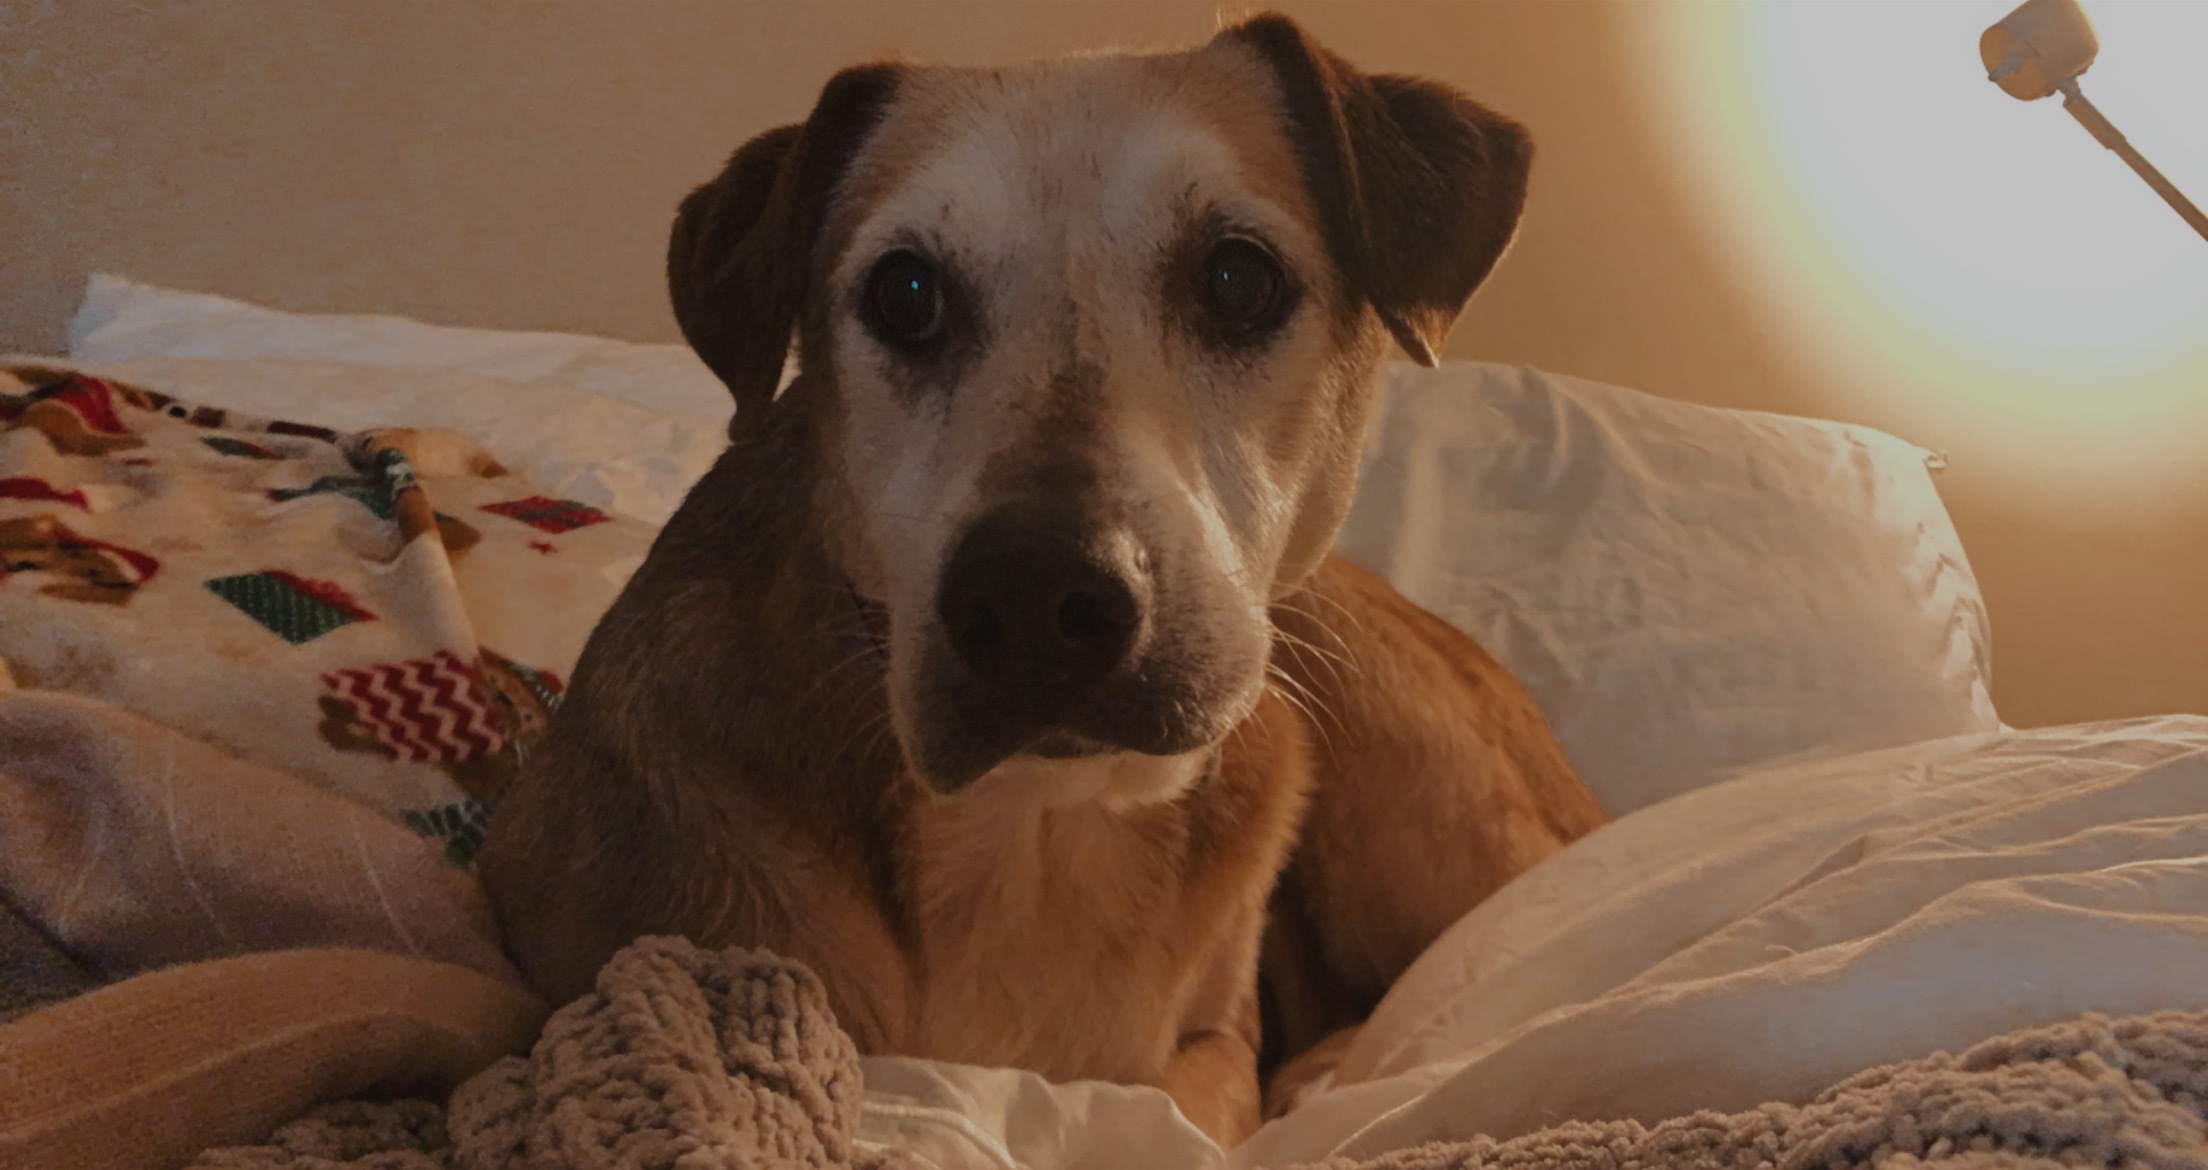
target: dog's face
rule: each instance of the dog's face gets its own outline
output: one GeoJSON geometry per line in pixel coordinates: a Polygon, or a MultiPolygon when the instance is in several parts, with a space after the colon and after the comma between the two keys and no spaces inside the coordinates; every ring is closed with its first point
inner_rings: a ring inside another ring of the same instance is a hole
{"type": "Polygon", "coordinates": [[[1009,73],[912,74],[850,170],[824,237],[834,258],[822,286],[824,357],[844,414],[836,445],[853,516],[846,567],[890,616],[890,697],[897,733],[926,774],[956,784],[1023,750],[1063,756],[1119,751],[1174,758],[1217,742],[1255,703],[1270,645],[1266,604],[1316,564],[1350,495],[1366,382],[1380,347],[1341,326],[1341,291],[1288,141],[1273,128],[1268,76],[1254,55],[1220,49],[1194,58],[1089,58],[1009,73]]]}
{"type": "MultiPolygon", "coordinates": [[[[887,613],[891,715],[909,763],[937,789],[956,789],[1018,757],[1036,774],[1074,774],[1042,761],[1118,755],[1079,774],[1109,778],[1104,795],[1130,798],[1174,792],[1259,698],[1271,641],[1267,608],[1317,566],[1349,504],[1371,380],[1391,331],[1424,358],[1507,240],[1522,195],[1527,148],[1517,128],[1442,90],[1356,75],[1276,18],[1247,24],[1188,54],[1084,57],[1001,71],[872,68],[838,78],[807,125],[779,148],[753,220],[774,220],[777,200],[810,185],[812,205],[781,208],[806,245],[775,261],[802,338],[803,377],[788,393],[831,396],[827,447],[835,549],[856,590],[887,613]],[[1409,254],[1384,254],[1408,226],[1372,224],[1375,212],[1426,218],[1430,230],[1409,254]],[[1371,189],[1396,182],[1430,198],[1400,203],[1371,189]]],[[[685,331],[739,392],[740,412],[756,409],[757,356],[729,352],[737,326],[711,315],[743,309],[700,291],[700,271],[743,251],[694,195],[677,230],[671,270],[685,331]]]]}

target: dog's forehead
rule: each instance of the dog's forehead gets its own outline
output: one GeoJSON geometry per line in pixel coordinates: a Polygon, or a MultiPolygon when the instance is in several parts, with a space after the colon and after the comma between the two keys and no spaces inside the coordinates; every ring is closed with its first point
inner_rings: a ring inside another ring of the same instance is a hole
{"type": "MultiPolygon", "coordinates": [[[[1317,230],[1274,77],[1255,55],[1232,45],[1215,44],[1192,52],[1166,55],[1093,55],[1044,61],[1005,69],[909,68],[889,108],[848,170],[827,234],[840,248],[858,234],[941,231],[955,237],[1005,240],[1052,228],[1131,244],[1164,230],[1166,214],[1226,210],[1290,238],[1279,242],[1292,249],[1317,246],[1317,230]]],[[[1066,239],[1056,231],[1029,241],[1066,239]]]]}

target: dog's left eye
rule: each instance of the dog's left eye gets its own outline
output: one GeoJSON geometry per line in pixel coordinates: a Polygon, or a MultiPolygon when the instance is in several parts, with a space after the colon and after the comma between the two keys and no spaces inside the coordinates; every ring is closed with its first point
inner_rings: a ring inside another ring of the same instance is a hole
{"type": "Polygon", "coordinates": [[[895,345],[915,345],[931,339],[939,331],[943,316],[940,281],[932,264],[914,252],[901,250],[888,254],[877,263],[869,279],[866,301],[866,323],[880,340],[895,345]]]}
{"type": "Polygon", "coordinates": [[[1201,271],[1201,290],[1206,310],[1230,336],[1246,337],[1268,330],[1281,322],[1288,283],[1278,261],[1263,247],[1247,239],[1232,237],[1219,241],[1206,256],[1201,271]]]}

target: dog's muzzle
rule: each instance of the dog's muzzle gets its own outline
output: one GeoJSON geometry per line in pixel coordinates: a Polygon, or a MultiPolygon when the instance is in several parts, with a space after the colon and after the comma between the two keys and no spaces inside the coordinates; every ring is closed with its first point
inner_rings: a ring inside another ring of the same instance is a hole
{"type": "Polygon", "coordinates": [[[921,654],[913,761],[937,789],[956,789],[1019,753],[1062,759],[1124,751],[1163,756],[1195,751],[1222,736],[1239,712],[1227,711],[1186,646],[1162,646],[1158,583],[1134,534],[1050,512],[1010,508],[983,515],[961,535],[944,564],[936,592],[936,633],[921,654]]]}
{"type": "Polygon", "coordinates": [[[936,614],[962,668],[979,686],[1004,693],[1036,717],[1052,723],[1096,684],[1126,665],[1149,625],[1150,587],[1134,560],[1132,539],[1114,535],[1081,537],[1076,527],[1043,515],[999,511],[972,525],[956,546],[941,578],[936,614]]]}

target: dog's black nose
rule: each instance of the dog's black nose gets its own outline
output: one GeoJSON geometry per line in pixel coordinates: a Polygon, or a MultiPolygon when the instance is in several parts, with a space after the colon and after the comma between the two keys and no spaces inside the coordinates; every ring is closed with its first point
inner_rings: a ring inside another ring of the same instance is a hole
{"type": "Polygon", "coordinates": [[[1132,559],[1131,541],[1100,535],[1073,519],[1048,515],[999,511],[982,517],[963,534],[946,567],[938,592],[938,616],[959,659],[974,676],[989,685],[1021,691],[1026,700],[1048,710],[1071,699],[1128,660],[1148,616],[1148,590],[1132,559]]]}

